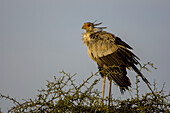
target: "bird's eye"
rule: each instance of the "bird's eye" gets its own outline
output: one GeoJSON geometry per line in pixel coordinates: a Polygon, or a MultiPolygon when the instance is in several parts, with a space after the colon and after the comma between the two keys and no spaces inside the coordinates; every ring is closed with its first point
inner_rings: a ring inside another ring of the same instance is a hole
{"type": "Polygon", "coordinates": [[[89,24],[86,26],[90,27],[92,25],[89,24]]]}

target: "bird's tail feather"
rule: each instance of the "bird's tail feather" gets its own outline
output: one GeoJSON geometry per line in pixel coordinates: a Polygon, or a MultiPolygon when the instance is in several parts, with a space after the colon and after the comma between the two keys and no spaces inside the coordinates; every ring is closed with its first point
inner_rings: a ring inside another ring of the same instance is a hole
{"type": "Polygon", "coordinates": [[[152,93],[155,97],[157,100],[157,97],[151,87],[151,84],[150,83],[144,76],[137,68],[133,63],[131,66],[139,76],[141,76],[142,79],[146,84],[151,91],[152,93]]]}
{"type": "Polygon", "coordinates": [[[151,85],[150,83],[144,76],[138,69],[134,64],[131,64],[131,66],[134,70],[142,79],[145,83],[151,85]]]}

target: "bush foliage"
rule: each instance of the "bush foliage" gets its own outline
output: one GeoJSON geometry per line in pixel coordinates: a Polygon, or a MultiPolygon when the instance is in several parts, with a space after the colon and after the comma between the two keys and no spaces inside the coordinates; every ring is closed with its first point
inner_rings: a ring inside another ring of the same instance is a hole
{"type": "MultiPolygon", "coordinates": [[[[170,107],[169,98],[170,94],[165,94],[164,88],[164,84],[160,91],[158,91],[156,87],[156,83],[154,81],[154,92],[157,97],[156,99],[152,93],[148,93],[144,95],[139,95],[139,83],[138,74],[136,77],[136,97],[132,97],[125,100],[116,99],[115,100],[113,96],[111,99],[111,106],[109,107],[107,106],[108,98],[107,96],[104,100],[104,103],[102,103],[101,92],[100,92],[96,89],[94,87],[100,80],[101,79],[96,79],[92,82],[88,82],[91,78],[97,74],[99,73],[97,72],[86,79],[82,84],[78,85],[75,84],[75,79],[76,74],[72,75],[64,72],[63,70],[61,73],[62,76],[58,79],[54,76],[54,81],[50,82],[51,81],[47,81],[47,84],[45,89],[37,90],[40,92],[39,93],[35,99],[23,100],[26,102],[21,103],[19,102],[15,99],[11,97],[0,94],[0,97],[7,99],[11,101],[15,104],[14,106],[10,108],[8,112],[28,112],[33,113],[35,112],[56,113],[70,112],[75,113],[105,113],[109,112],[110,113],[114,112],[121,113],[119,112],[125,113],[130,112],[135,113],[166,112],[170,112],[170,107]]],[[[140,69],[145,69],[149,71],[147,67],[148,64],[154,68],[153,64],[149,63],[142,65],[140,69]]]]}

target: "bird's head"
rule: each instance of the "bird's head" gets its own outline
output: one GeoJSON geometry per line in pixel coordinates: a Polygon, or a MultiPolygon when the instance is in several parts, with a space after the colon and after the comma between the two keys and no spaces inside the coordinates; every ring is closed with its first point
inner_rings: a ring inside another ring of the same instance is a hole
{"type": "Polygon", "coordinates": [[[100,23],[95,24],[90,22],[85,22],[87,23],[84,23],[81,29],[83,29],[87,32],[93,32],[101,30],[107,28],[105,27],[94,27],[99,25],[103,23],[102,22],[100,23]]]}
{"type": "Polygon", "coordinates": [[[81,29],[84,29],[87,33],[89,31],[93,31],[94,27],[94,24],[90,22],[85,22],[87,23],[84,23],[81,29]]]}

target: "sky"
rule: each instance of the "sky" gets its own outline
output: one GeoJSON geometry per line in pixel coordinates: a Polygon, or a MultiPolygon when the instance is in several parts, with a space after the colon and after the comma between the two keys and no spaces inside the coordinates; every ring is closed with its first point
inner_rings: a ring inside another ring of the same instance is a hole
{"type": "MultiPolygon", "coordinates": [[[[155,70],[149,67],[152,72],[142,71],[145,76],[151,83],[155,80],[157,84],[158,90],[162,88],[163,83],[165,82],[165,90],[169,93],[170,79],[169,75],[170,67],[169,68],[170,60],[170,36],[170,0],[142,0],[140,1],[130,0],[57,0],[0,0],[0,93],[13,97],[22,103],[22,99],[27,99],[31,98],[34,99],[38,93],[37,90],[45,87],[47,83],[46,80],[52,81],[54,76],[58,77],[62,76],[58,73],[63,70],[68,73],[74,74],[77,73],[76,79],[76,83],[80,84],[93,73],[97,71],[97,64],[91,60],[87,54],[87,48],[82,42],[82,34],[84,31],[80,29],[84,22],[93,22],[98,19],[98,22],[103,22],[102,26],[106,26],[107,27],[106,31],[114,34],[134,48],[133,51],[140,59],[140,63],[143,64],[151,62],[159,69],[155,70]]],[[[123,95],[121,95],[118,87],[113,84],[112,91],[114,98],[128,98],[130,97],[128,92],[123,95]]],[[[5,112],[14,104],[7,100],[0,99],[0,107],[3,112],[5,112]]],[[[131,80],[133,89],[135,86],[135,72],[128,71],[128,76],[131,80]]],[[[146,86],[141,80],[141,93],[144,94],[150,90],[146,86]]],[[[98,90],[102,92],[102,79],[97,85],[98,90]]],[[[108,93],[108,81],[107,80],[106,93],[106,97],[108,93]]],[[[97,76],[98,79],[101,76],[97,76]]]]}

